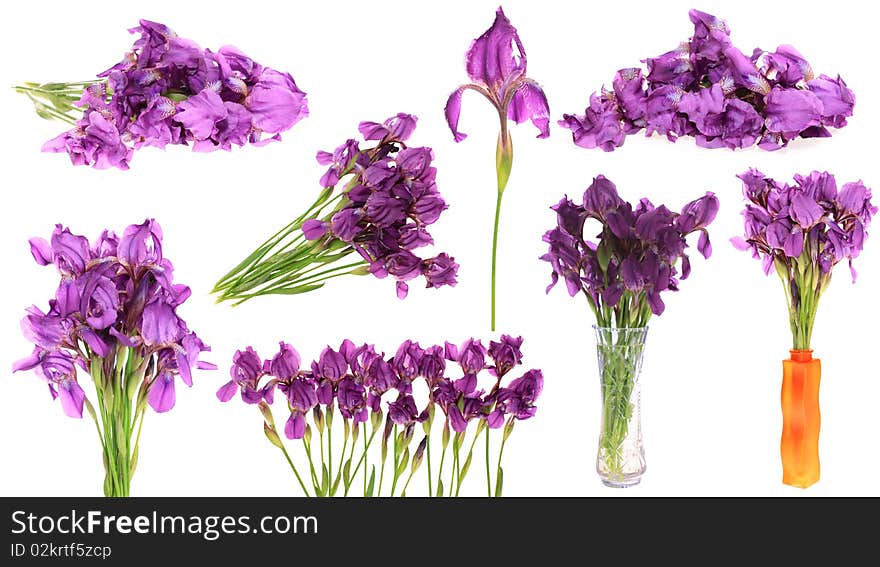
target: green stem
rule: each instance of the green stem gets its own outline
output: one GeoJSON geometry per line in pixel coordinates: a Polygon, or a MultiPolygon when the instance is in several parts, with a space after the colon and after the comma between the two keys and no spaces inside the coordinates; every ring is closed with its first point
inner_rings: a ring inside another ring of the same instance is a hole
{"type": "Polygon", "coordinates": [[[355,472],[352,476],[354,478],[360,465],[360,461],[362,460],[364,464],[363,487],[363,492],[364,496],[367,496],[368,482],[368,477],[367,472],[369,469],[367,459],[367,452],[372,441],[373,436],[376,430],[374,429],[370,437],[369,443],[365,434],[363,437],[364,443],[364,451],[362,457],[359,461],[356,467],[355,472]]]}
{"type": "Polygon", "coordinates": [[[283,444],[280,447],[280,448],[288,462],[296,477],[306,497],[309,497],[310,495],[296,467],[283,444]]]}
{"type": "MultiPolygon", "coordinates": [[[[359,471],[361,465],[364,464],[365,468],[365,472],[364,491],[366,492],[367,487],[366,476],[367,478],[366,470],[367,470],[366,466],[367,454],[368,450],[371,445],[377,430],[374,428],[368,440],[366,435],[363,436],[364,442],[364,449],[354,469],[351,474],[351,478],[354,479],[359,471]]],[[[348,490],[343,494],[347,495],[348,490]]]]}
{"type": "Polygon", "coordinates": [[[440,465],[439,465],[437,477],[438,495],[442,484],[442,473],[446,455],[447,451],[447,446],[443,445],[442,448],[440,465]]]}
{"type": "Polygon", "coordinates": [[[399,465],[398,456],[398,444],[397,440],[398,436],[398,429],[396,424],[393,429],[394,442],[393,443],[393,456],[394,474],[391,489],[390,496],[394,497],[394,494],[398,478],[397,470],[399,465]]]}
{"type": "MultiPolygon", "coordinates": [[[[502,459],[505,446],[508,435],[503,435],[498,457],[496,473],[496,485],[495,489],[494,494],[501,496],[500,495],[497,483],[501,478],[502,459]]],[[[513,418],[511,417],[509,423],[513,424],[512,423],[513,418]]],[[[504,428],[507,429],[507,424],[504,428]]]]}
{"type": "Polygon", "coordinates": [[[490,472],[490,464],[489,460],[490,452],[490,428],[486,426],[485,431],[485,465],[486,469],[487,489],[487,494],[490,498],[492,495],[492,484],[490,472]]]}
{"type": "Polygon", "coordinates": [[[306,438],[302,438],[302,442],[309,461],[310,471],[313,488],[316,494],[319,492],[320,485],[313,462],[310,444],[306,442],[306,438]]]}
{"type": "Polygon", "coordinates": [[[328,487],[324,486],[324,479],[323,474],[326,469],[325,459],[324,444],[324,429],[323,427],[319,429],[319,443],[321,462],[321,491],[322,495],[327,495],[328,487]]]}
{"type": "Polygon", "coordinates": [[[426,443],[427,473],[428,489],[429,487],[428,494],[429,497],[433,496],[432,479],[431,461],[430,444],[430,436],[428,436],[426,443]]]}
{"type": "Polygon", "coordinates": [[[492,246],[491,275],[491,324],[490,328],[493,332],[496,327],[496,277],[497,255],[497,248],[500,214],[503,193],[500,189],[497,195],[494,223],[492,246]]]}
{"type": "Polygon", "coordinates": [[[332,425],[332,405],[327,407],[327,431],[328,453],[327,463],[328,477],[328,487],[326,487],[328,496],[332,490],[333,478],[333,473],[332,440],[333,436],[332,425]]]}
{"type": "Polygon", "coordinates": [[[268,287],[252,293],[240,295],[236,294],[224,294],[221,299],[238,299],[233,305],[239,305],[244,302],[255,297],[272,294],[287,294],[305,286],[315,285],[345,275],[356,273],[361,269],[367,266],[366,262],[361,261],[329,269],[301,280],[289,281],[279,284],[274,287],[268,287]]]}
{"type": "MultiPolygon", "coordinates": [[[[469,468],[472,457],[474,447],[476,443],[479,436],[480,431],[477,429],[473,438],[470,446],[468,452],[465,462],[468,463],[468,468],[469,468]]],[[[460,470],[459,471],[458,484],[456,488],[456,498],[459,494],[460,488],[463,482],[463,478],[466,477],[467,469],[463,476],[460,470]]],[[[486,423],[483,421],[478,422],[481,424],[486,423]]],[[[462,435],[462,441],[464,438],[462,435]]]]}

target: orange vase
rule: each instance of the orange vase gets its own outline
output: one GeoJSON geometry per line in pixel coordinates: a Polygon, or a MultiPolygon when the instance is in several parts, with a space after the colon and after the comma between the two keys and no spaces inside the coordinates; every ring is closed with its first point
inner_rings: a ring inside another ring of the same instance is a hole
{"type": "Polygon", "coordinates": [[[781,440],[781,456],[783,471],[783,483],[794,487],[806,488],[818,481],[820,477],[820,465],[818,447],[820,427],[819,392],[821,369],[821,360],[812,358],[812,350],[790,350],[790,359],[783,360],[783,380],[781,394],[781,402],[783,417],[783,426],[781,440]]]}

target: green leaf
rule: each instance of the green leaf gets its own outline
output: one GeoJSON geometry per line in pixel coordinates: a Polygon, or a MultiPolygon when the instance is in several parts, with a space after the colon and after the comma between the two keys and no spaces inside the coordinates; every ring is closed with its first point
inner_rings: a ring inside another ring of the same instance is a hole
{"type": "Polygon", "coordinates": [[[327,496],[329,492],[329,473],[326,464],[322,464],[322,473],[321,490],[322,496],[327,496]]]}
{"type": "Polygon", "coordinates": [[[503,483],[503,469],[499,466],[498,472],[495,493],[494,497],[501,497],[502,493],[503,483]]]}
{"type": "Polygon", "coordinates": [[[466,475],[468,471],[471,464],[472,458],[472,452],[467,457],[462,466],[460,472],[460,478],[463,479],[466,475]]]}
{"type": "Polygon", "coordinates": [[[336,494],[339,484],[341,480],[341,476],[337,475],[336,479],[331,488],[330,492],[330,496],[332,496],[336,494]]]}
{"type": "Polygon", "coordinates": [[[345,463],[343,469],[342,478],[343,476],[343,483],[346,490],[347,490],[351,483],[350,466],[351,468],[351,459],[349,458],[345,463]]]}
{"type": "Polygon", "coordinates": [[[291,287],[273,288],[253,294],[255,296],[271,294],[290,295],[294,295],[313,291],[319,289],[324,286],[324,283],[309,284],[291,287]]]}
{"type": "Polygon", "coordinates": [[[374,464],[372,467],[371,473],[368,484],[367,490],[365,496],[368,497],[372,497],[374,492],[375,484],[375,477],[376,469],[374,464]]]}
{"type": "Polygon", "coordinates": [[[138,462],[139,451],[139,447],[135,447],[134,451],[131,458],[129,466],[129,477],[133,476],[136,470],[138,462]]]}
{"type": "Polygon", "coordinates": [[[396,474],[398,477],[402,475],[409,463],[409,448],[407,447],[404,451],[401,459],[396,470],[396,474]]]}
{"type": "Polygon", "coordinates": [[[438,481],[438,484],[436,494],[437,497],[443,497],[444,493],[444,488],[443,484],[442,479],[438,481]]]}
{"type": "Polygon", "coordinates": [[[607,271],[608,267],[610,263],[610,255],[605,241],[603,239],[600,243],[596,251],[598,261],[603,272],[607,271]]]}

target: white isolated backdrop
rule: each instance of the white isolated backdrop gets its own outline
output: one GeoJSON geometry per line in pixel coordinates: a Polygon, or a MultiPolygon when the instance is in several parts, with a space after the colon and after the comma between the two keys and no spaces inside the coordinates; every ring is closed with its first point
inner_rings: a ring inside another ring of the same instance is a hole
{"type": "MultiPolygon", "coordinates": [[[[727,242],[741,231],[742,190],[735,176],[752,165],[781,180],[816,169],[832,171],[841,183],[860,178],[880,191],[875,132],[880,106],[874,56],[863,42],[875,34],[871,7],[861,2],[729,2],[612,3],[509,0],[503,5],[527,48],[529,75],[541,83],[549,97],[553,124],[549,140],[538,140],[530,124],[512,128],[517,156],[503,204],[498,265],[498,331],[524,336],[525,365],[542,368],[547,381],[536,418],[518,425],[505,453],[506,496],[831,496],[880,494],[877,407],[880,390],[876,360],[880,235],[869,237],[855,286],[840,265],[819,311],[812,345],[823,363],[821,452],[822,480],[806,491],[782,485],[779,455],[781,362],[791,345],[780,281],[763,275],[759,263],[727,242]],[[645,196],[676,209],[710,189],[718,194],[722,208],[710,230],[715,252],[707,262],[697,257],[680,293],[666,293],[667,312],[651,321],[642,382],[643,426],[648,468],[640,486],[625,490],[605,489],[594,472],[600,404],[590,310],[582,296],[571,300],[561,286],[545,296],[549,273],[540,236],[555,223],[550,207],[564,194],[577,197],[600,172],[611,178],[628,201],[645,196]],[[791,43],[805,55],[818,73],[841,74],[858,96],[852,124],[825,140],[798,140],[782,152],[704,150],[687,138],[675,143],[634,135],[615,153],[577,148],[555,121],[565,112],[582,112],[592,91],[610,83],[615,71],[666,51],[692,35],[687,9],[694,7],[728,19],[734,43],[745,51],[791,43]]],[[[44,305],[54,292],[58,275],[33,263],[26,240],[49,235],[57,222],[93,239],[105,226],[116,230],[154,216],[164,228],[166,254],[176,266],[176,281],[192,286],[193,296],[179,312],[210,346],[219,372],[197,372],[192,390],[178,385],[178,404],[171,413],[147,415],[133,495],[296,496],[300,492],[280,453],[263,438],[258,410],[239,403],[220,404],[213,393],[225,382],[233,351],[249,344],[270,356],[281,339],[292,342],[306,359],[347,337],[393,352],[406,337],[428,344],[474,336],[489,342],[489,274],[497,118],[487,102],[472,92],[464,97],[461,126],[470,138],[455,145],[442,116],[447,93],[467,80],[462,60],[470,42],[491,24],[498,2],[481,0],[458,3],[276,2],[157,2],[123,2],[101,10],[70,10],[68,2],[5,3],[1,20],[6,86],[25,81],[85,80],[119,60],[135,38],[125,31],[144,17],[162,22],[207,48],[233,44],[264,65],[291,72],[309,98],[310,116],[270,146],[199,155],[183,147],[137,151],[128,172],[72,167],[66,156],[40,153],[41,144],[65,128],[38,118],[25,98],[4,87],[0,92],[7,134],[0,138],[4,195],[0,228],[4,265],[0,327],[0,495],[99,495],[103,476],[99,445],[91,422],[67,419],[34,373],[10,374],[12,363],[32,350],[17,326],[27,305],[44,305]],[[435,148],[439,190],[451,206],[432,229],[437,243],[461,264],[459,286],[432,291],[413,284],[409,299],[397,300],[392,282],[366,278],[340,279],[307,296],[260,298],[235,308],[216,304],[208,292],[217,278],[313,200],[322,170],[312,157],[354,135],[359,120],[381,120],[401,110],[420,117],[412,143],[435,148]]],[[[478,458],[464,488],[467,495],[485,494],[478,458]]]]}

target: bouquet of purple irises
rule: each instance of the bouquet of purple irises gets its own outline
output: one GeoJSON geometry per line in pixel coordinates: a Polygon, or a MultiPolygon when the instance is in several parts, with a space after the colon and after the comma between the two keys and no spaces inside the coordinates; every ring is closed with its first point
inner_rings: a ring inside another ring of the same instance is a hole
{"type": "Polygon", "coordinates": [[[834,176],[826,172],[814,171],[807,175],[794,175],[794,184],[780,183],[753,168],[739,176],[743,183],[743,193],[748,202],[743,213],[745,220],[745,238],[737,237],[731,241],[739,250],[750,250],[756,259],[761,259],[766,275],[775,270],[781,280],[786,294],[794,350],[809,350],[819,299],[830,283],[833,266],[843,260],[848,260],[854,283],[856,275],[851,262],[860,254],[867,234],[866,230],[878,208],[871,203],[871,191],[860,181],[845,183],[839,189],[834,176]]]}
{"type": "Polygon", "coordinates": [[[517,421],[531,418],[536,412],[535,404],[544,384],[541,370],[530,370],[511,380],[510,374],[522,361],[522,339],[504,335],[486,349],[479,340],[469,339],[459,347],[448,343],[424,348],[412,341],[405,341],[390,359],[367,344],[358,346],[346,339],[337,350],[327,347],[316,360],[303,368],[301,357],[291,345],[281,342],[279,352],[265,361],[250,347],[235,354],[230,372],[232,380],[218,390],[217,397],[225,403],[239,392],[242,401],[260,408],[268,440],[282,451],[305,495],[326,497],[362,488],[363,496],[405,496],[423,461],[427,461],[427,495],[432,496],[457,496],[471,465],[475,444],[481,435],[485,436],[487,495],[501,496],[504,473],[501,463],[505,445],[517,421]],[[285,438],[302,441],[302,459],[293,459],[279,433],[271,405],[280,399],[287,417],[283,429],[285,438]],[[438,445],[433,426],[438,407],[444,417],[439,445],[440,461],[436,473],[432,469],[431,448],[438,445]],[[501,429],[501,440],[494,468],[490,461],[490,431],[501,429]],[[304,476],[295,461],[308,468],[304,476]],[[373,440],[380,438],[377,457],[373,440]],[[448,476],[443,474],[449,452],[448,476]],[[413,450],[415,435],[421,437],[413,450]],[[446,362],[457,362],[457,369],[446,362]]]}
{"type": "Polygon", "coordinates": [[[711,245],[706,227],[714,220],[720,204],[712,192],[685,205],[679,214],[662,205],[656,206],[644,198],[635,207],[621,198],[612,182],[600,174],[585,191],[582,201],[577,203],[565,197],[552,208],[557,214],[557,226],[543,235],[550,250],[541,258],[552,265],[550,289],[562,278],[571,297],[583,293],[596,318],[603,397],[603,427],[600,439],[600,472],[605,471],[612,481],[623,481],[624,455],[623,445],[629,433],[628,423],[633,414],[632,391],[641,363],[646,329],[652,315],[661,315],[665,308],[661,293],[678,290],[679,281],[687,278],[691,273],[687,236],[698,231],[698,251],[707,259],[711,253],[711,245]],[[599,224],[598,242],[591,241],[585,234],[595,222],[599,224]]]}
{"type": "Polygon", "coordinates": [[[840,77],[816,76],[806,59],[791,45],[780,45],[774,53],[755,48],[748,56],[731,43],[729,27],[725,21],[707,13],[691,10],[689,15],[695,29],[693,36],[677,48],[654,58],[647,58],[647,77],[640,68],[620,69],[614,78],[612,89],[593,94],[583,115],[566,114],[558,124],[572,131],[574,141],[578,146],[612,151],[623,144],[626,136],[644,130],[649,137],[655,132],[673,141],[682,136],[693,136],[698,146],[710,148],[744,148],[756,144],[764,150],[777,150],[797,138],[831,137],[829,129],[844,127],[853,111],[855,96],[840,77]]]}
{"type": "Polygon", "coordinates": [[[429,147],[407,147],[406,142],[416,128],[417,117],[400,113],[381,123],[361,121],[359,130],[365,141],[374,143],[368,147],[351,138],[332,152],[320,151],[317,155],[318,163],[329,167],[320,180],[322,190],[313,204],[302,214],[275,234],[217,282],[213,291],[218,294],[218,301],[230,300],[238,304],[254,297],[267,294],[298,294],[319,289],[329,280],[342,276],[371,274],[379,278],[390,276],[396,281],[397,296],[405,298],[409,290],[408,281],[423,275],[428,288],[455,285],[458,266],[446,252],[430,258],[420,258],[413,251],[434,242],[426,227],[436,222],[447,207],[436,186],[436,168],[432,166],[433,152],[429,147]]]}
{"type": "Polygon", "coordinates": [[[190,295],[190,288],[172,281],[173,267],[162,251],[162,233],[158,223],[150,219],[139,225],[128,226],[120,238],[106,229],[94,243],[57,225],[50,241],[40,238],[30,239],[31,252],[39,265],[54,264],[61,276],[61,281],[46,313],[32,305],[22,323],[23,334],[36,345],[32,354],[14,365],[13,371],[34,369],[47,383],[53,399],[59,399],[63,410],[69,417],[82,418],[84,407],[94,421],[101,441],[105,471],[104,492],[106,496],[128,496],[132,477],[138,462],[140,432],[148,404],[158,413],[167,412],[175,406],[175,383],[177,376],[188,386],[192,385],[192,368],[213,369],[214,365],[199,361],[200,353],[210,350],[176,312],[190,295]],[[97,411],[79,382],[77,368],[89,374],[95,386],[97,411]]]}
{"type": "Polygon", "coordinates": [[[214,52],[176,34],[162,23],[140,20],[140,25],[129,31],[140,35],[122,61],[97,75],[98,79],[69,83],[26,83],[15,89],[31,98],[40,117],[68,122],[75,127],[43,145],[43,151],[68,153],[73,164],[105,168],[127,169],[134,150],[145,146],[192,145],[195,151],[226,150],[249,143],[258,146],[280,139],[280,135],[308,114],[306,96],[297,86],[290,74],[262,66],[234,47],[225,46],[214,52]]]}

